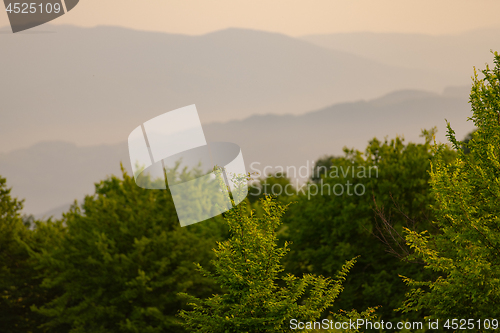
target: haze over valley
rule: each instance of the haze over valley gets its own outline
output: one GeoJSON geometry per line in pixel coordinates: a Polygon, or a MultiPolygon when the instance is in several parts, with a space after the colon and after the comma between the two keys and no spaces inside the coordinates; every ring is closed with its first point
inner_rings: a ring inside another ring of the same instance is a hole
{"type": "Polygon", "coordinates": [[[363,150],[370,139],[403,135],[407,141],[419,141],[420,130],[438,126],[437,140],[445,142],[445,119],[451,122],[460,140],[474,128],[466,120],[470,113],[468,96],[474,64],[481,67],[490,60],[492,40],[500,46],[500,30],[479,30],[461,34],[436,36],[409,34],[362,33],[315,35],[294,38],[281,34],[245,29],[228,29],[198,36],[160,33],[102,26],[94,28],[49,25],[18,36],[2,35],[2,58],[0,75],[10,79],[1,81],[0,174],[8,179],[15,195],[25,199],[25,213],[44,214],[93,192],[92,184],[111,174],[120,174],[120,161],[130,170],[126,140],[132,129],[150,118],[186,105],[196,104],[208,141],[232,141],[241,145],[248,172],[253,161],[263,166],[302,166],[326,155],[341,154],[344,146],[363,150]]]}

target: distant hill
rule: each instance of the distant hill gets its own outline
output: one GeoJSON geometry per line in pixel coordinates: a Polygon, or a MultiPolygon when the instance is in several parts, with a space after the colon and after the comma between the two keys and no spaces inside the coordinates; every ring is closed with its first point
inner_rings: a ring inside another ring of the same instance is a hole
{"type": "MultiPolygon", "coordinates": [[[[120,143],[137,125],[159,114],[193,103],[197,105],[204,123],[241,119],[257,114],[298,114],[334,103],[373,98],[397,89],[420,89],[440,91],[449,84],[468,84],[470,75],[462,77],[453,73],[430,69],[406,69],[372,59],[370,53],[355,54],[318,46],[304,40],[274,33],[241,29],[229,29],[200,36],[192,36],[139,31],[115,27],[80,28],[71,26],[57,26],[45,25],[25,33],[1,35],[2,54],[0,64],[0,153],[32,145],[40,141],[65,141],[85,145],[120,143]]],[[[465,64],[465,71],[471,71],[472,64],[465,64]]]]}
{"type": "Polygon", "coordinates": [[[90,194],[94,192],[94,183],[99,181],[112,174],[120,174],[120,161],[125,161],[127,166],[131,164],[126,160],[128,153],[126,144],[79,147],[71,143],[53,141],[39,143],[28,148],[16,150],[12,152],[0,154],[0,175],[7,177],[8,186],[13,186],[13,193],[20,198],[26,198],[25,211],[37,215],[47,212],[53,208],[71,203],[76,199],[82,199],[85,194],[90,194]]]}
{"type": "MultiPolygon", "coordinates": [[[[465,119],[471,114],[468,102],[468,89],[464,87],[451,87],[442,94],[409,90],[394,92],[372,100],[338,104],[301,115],[257,115],[244,119],[221,123],[211,123],[204,126],[205,135],[209,141],[224,141],[235,142],[241,146],[248,171],[262,170],[266,166],[300,167],[310,165],[320,157],[327,154],[341,154],[344,146],[364,150],[368,141],[375,136],[382,140],[387,136],[392,139],[396,134],[404,135],[406,141],[423,142],[419,135],[422,129],[429,129],[436,125],[439,129],[437,139],[445,143],[445,118],[449,120],[461,140],[474,127],[465,119]]],[[[125,142],[113,145],[83,146],[61,142],[44,142],[8,153],[0,154],[0,174],[7,177],[9,186],[14,186],[13,194],[26,199],[26,212],[42,215],[51,215],[67,208],[74,199],[82,199],[84,194],[93,193],[93,183],[111,174],[120,174],[120,160],[130,170],[127,146],[125,142]]]]}
{"type": "Polygon", "coordinates": [[[485,63],[491,63],[493,58],[489,50],[500,51],[500,29],[482,29],[458,34],[433,36],[420,34],[396,33],[372,33],[364,32],[311,35],[305,36],[302,39],[320,46],[361,56],[386,64],[408,68],[446,71],[450,73],[454,73],[461,78],[470,78],[473,74],[473,65],[482,70],[485,63]]]}
{"type": "Polygon", "coordinates": [[[234,121],[226,123],[211,124],[204,127],[207,138],[213,141],[225,140],[238,143],[242,147],[247,167],[255,160],[265,165],[284,166],[303,166],[308,161],[314,161],[323,155],[341,154],[344,146],[364,150],[369,140],[375,137],[383,140],[387,136],[391,138],[397,135],[403,135],[407,141],[422,142],[420,135],[422,129],[429,129],[437,125],[438,129],[437,141],[446,142],[446,119],[450,121],[460,140],[473,129],[473,124],[465,119],[471,115],[467,89],[457,87],[453,89],[447,89],[442,95],[421,91],[398,91],[373,100],[338,104],[299,116],[287,115],[263,115],[253,116],[242,121],[234,121]],[[466,94],[452,95],[461,90],[466,94]]]}

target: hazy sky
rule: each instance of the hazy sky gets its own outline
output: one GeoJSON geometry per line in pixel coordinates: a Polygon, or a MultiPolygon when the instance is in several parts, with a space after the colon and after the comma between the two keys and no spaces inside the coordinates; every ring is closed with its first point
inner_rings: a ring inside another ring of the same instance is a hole
{"type": "MultiPolygon", "coordinates": [[[[483,28],[500,27],[498,16],[500,12],[500,0],[333,0],[80,0],[80,4],[68,14],[52,22],[56,24],[73,24],[83,26],[114,25],[143,30],[148,30],[187,34],[201,34],[230,27],[250,28],[283,33],[294,36],[307,34],[362,31],[385,32],[408,32],[432,34],[445,34],[483,28]]],[[[8,24],[6,12],[2,10],[0,14],[0,27],[8,24]]]]}

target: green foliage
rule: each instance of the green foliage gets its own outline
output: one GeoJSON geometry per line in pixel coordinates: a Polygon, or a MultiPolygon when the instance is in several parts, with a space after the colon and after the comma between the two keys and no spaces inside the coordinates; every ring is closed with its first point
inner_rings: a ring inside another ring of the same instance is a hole
{"type": "Polygon", "coordinates": [[[213,272],[198,265],[200,273],[215,280],[222,288],[222,293],[203,299],[183,293],[193,310],[182,310],[179,316],[185,321],[184,325],[191,332],[223,333],[221,332],[290,332],[289,320],[293,319],[310,321],[319,318],[327,307],[331,305],[342,289],[342,282],[354,264],[354,260],[350,260],[342,267],[335,280],[305,273],[302,278],[289,274],[283,274],[283,267],[281,261],[289,250],[288,244],[278,247],[276,229],[280,226],[286,207],[269,195],[259,201],[265,214],[259,217],[252,212],[247,211],[247,205],[241,204],[225,214],[225,220],[229,228],[230,236],[228,240],[218,243],[214,250],[216,258],[213,262],[214,268],[213,272]]]}
{"type": "MultiPolygon", "coordinates": [[[[358,151],[345,149],[345,157],[324,158],[316,163],[316,168],[313,172],[313,183],[309,184],[311,191],[302,194],[285,219],[287,227],[287,238],[293,242],[294,248],[287,261],[287,268],[293,272],[305,272],[333,276],[346,259],[360,256],[357,264],[350,273],[345,284],[346,288],[335,304],[335,309],[360,309],[381,305],[379,312],[384,320],[399,318],[394,311],[401,303],[408,288],[398,279],[398,274],[414,274],[421,277],[421,266],[406,261],[411,250],[404,243],[403,226],[422,231],[428,229],[435,233],[429,222],[432,212],[429,206],[433,201],[428,185],[433,131],[424,131],[425,142],[421,144],[406,143],[400,138],[382,141],[374,139],[370,142],[364,154],[358,151]],[[313,188],[317,195],[311,195],[313,188]]],[[[444,149],[443,153],[449,161],[454,153],[449,149],[444,149]]]]}
{"type": "Polygon", "coordinates": [[[288,203],[295,197],[296,191],[290,180],[284,172],[277,172],[277,173],[269,175],[267,177],[260,179],[256,182],[251,183],[249,187],[248,199],[252,204],[257,203],[267,195],[275,195],[279,200],[283,202],[288,203]]]}
{"type": "Polygon", "coordinates": [[[473,131],[467,134],[463,141],[461,145],[461,147],[464,153],[467,154],[470,152],[470,148],[468,146],[469,141],[471,140],[475,132],[475,130],[473,130],[473,131]]]}
{"type": "Polygon", "coordinates": [[[0,177],[0,284],[0,323],[10,332],[20,332],[27,331],[33,326],[32,321],[35,320],[30,313],[29,306],[23,296],[24,286],[25,281],[18,281],[18,277],[23,273],[27,273],[31,275],[27,266],[27,262],[29,258],[29,254],[18,240],[29,237],[29,231],[23,224],[20,214],[22,207],[22,203],[16,199],[11,197],[9,188],[7,188],[6,179],[0,177]]]}
{"type": "Polygon", "coordinates": [[[211,244],[222,237],[223,231],[221,224],[214,220],[181,228],[168,190],[146,190],[137,186],[133,179],[124,172],[123,179],[112,177],[97,184],[95,195],[86,197],[81,207],[74,205],[70,211],[64,215],[65,236],[60,243],[44,252],[35,254],[39,267],[45,270],[42,287],[60,289],[62,293],[46,304],[35,308],[36,312],[48,317],[44,327],[51,332],[142,332],[183,332],[174,314],[183,306],[176,293],[185,291],[203,297],[218,289],[206,279],[195,275],[193,260],[207,264],[212,257],[211,244]]]}
{"type": "Polygon", "coordinates": [[[500,314],[500,237],[500,181],[500,120],[500,55],[495,53],[495,68],[482,70],[485,79],[479,79],[476,72],[470,97],[473,114],[471,119],[478,128],[466,145],[469,150],[467,154],[459,147],[464,143],[456,141],[454,132],[448,123],[448,137],[459,153],[454,164],[444,164],[441,145],[436,147],[437,154],[432,163],[431,182],[433,192],[436,198],[435,210],[436,214],[435,224],[439,227],[440,233],[432,235],[427,233],[408,230],[407,241],[410,246],[415,249],[415,257],[424,261],[427,269],[436,272],[439,276],[433,280],[404,279],[413,288],[402,308],[405,312],[425,310],[431,318],[498,318],[500,314]]]}
{"type": "MultiPolygon", "coordinates": [[[[359,313],[356,310],[346,311],[341,310],[333,315],[334,322],[349,322],[351,321],[356,323],[358,319],[362,319],[366,321],[370,321],[374,322],[379,321],[379,317],[376,314],[376,308],[369,308],[364,311],[359,313]]],[[[348,329],[342,329],[342,333],[354,333],[363,332],[358,329],[349,327],[348,329]]]]}
{"type": "Polygon", "coordinates": [[[1,331],[6,333],[23,332],[44,332],[37,327],[44,322],[44,317],[31,311],[30,307],[34,305],[40,305],[46,302],[52,295],[52,291],[48,291],[39,287],[42,276],[35,268],[35,261],[30,258],[30,251],[41,251],[51,244],[57,243],[57,240],[60,236],[60,225],[44,226],[35,221],[32,217],[24,218],[20,215],[22,208],[22,202],[10,196],[11,189],[7,188],[6,179],[0,176],[0,323],[1,331]],[[36,227],[35,230],[29,227],[36,227]]]}

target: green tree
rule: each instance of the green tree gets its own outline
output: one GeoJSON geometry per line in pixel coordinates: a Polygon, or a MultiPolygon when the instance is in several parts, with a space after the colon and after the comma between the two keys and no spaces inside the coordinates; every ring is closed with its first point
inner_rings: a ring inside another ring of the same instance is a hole
{"type": "Polygon", "coordinates": [[[24,286],[25,280],[20,283],[19,279],[29,268],[28,260],[30,255],[18,240],[29,237],[29,231],[23,223],[20,213],[22,206],[22,202],[10,196],[11,189],[7,188],[6,182],[5,178],[0,177],[0,325],[9,332],[18,332],[27,331],[33,328],[33,317],[25,298],[24,286]]]}
{"type": "Polygon", "coordinates": [[[219,243],[214,251],[216,257],[213,261],[214,268],[213,272],[198,264],[198,268],[202,275],[213,279],[222,287],[222,293],[206,298],[200,298],[186,294],[181,294],[187,298],[192,309],[180,311],[180,316],[184,321],[184,326],[191,332],[223,333],[228,332],[240,333],[247,332],[290,332],[290,319],[309,321],[319,318],[327,307],[331,305],[342,289],[342,283],[348,271],[354,264],[354,260],[350,260],[342,267],[335,280],[307,274],[300,278],[290,274],[283,274],[283,267],[281,261],[289,249],[287,243],[282,247],[278,246],[276,231],[280,224],[286,208],[277,200],[267,195],[260,202],[264,214],[258,218],[252,211],[248,212],[247,204],[241,204],[224,214],[230,233],[229,239],[219,243]]]}
{"type": "MultiPolygon", "coordinates": [[[[402,227],[408,227],[418,231],[429,230],[435,232],[429,223],[433,213],[429,206],[433,201],[429,188],[430,159],[433,153],[431,147],[434,131],[423,131],[424,143],[406,143],[400,138],[382,141],[374,139],[369,143],[364,154],[360,151],[346,149],[343,157],[324,158],[317,163],[312,176],[312,182],[291,208],[290,214],[285,217],[286,239],[293,242],[293,249],[287,260],[287,269],[294,273],[305,272],[333,276],[347,258],[361,256],[347,278],[344,291],[334,305],[334,309],[360,309],[381,305],[379,312],[384,320],[401,319],[394,309],[399,307],[408,288],[399,278],[397,274],[411,274],[421,276],[421,266],[407,260],[411,250],[405,243],[402,227]]],[[[443,152],[449,161],[454,154],[449,148],[443,152]]]]}
{"type": "Polygon", "coordinates": [[[44,321],[45,317],[31,311],[31,306],[41,305],[53,296],[53,290],[45,290],[39,287],[43,274],[35,269],[36,262],[30,257],[30,252],[36,251],[40,252],[56,243],[62,235],[60,223],[46,226],[34,221],[32,217],[26,218],[21,216],[23,202],[14,198],[10,195],[11,189],[7,187],[5,178],[0,177],[0,323],[1,331],[6,333],[23,332],[44,332],[39,327],[44,321]]]}
{"type": "Polygon", "coordinates": [[[264,198],[267,195],[275,195],[281,202],[287,203],[291,201],[295,196],[296,190],[290,180],[284,172],[277,172],[250,184],[249,189],[248,198],[251,203],[258,203],[260,199],[264,198]]]}
{"type": "Polygon", "coordinates": [[[95,194],[86,197],[81,207],[76,205],[64,215],[65,236],[60,244],[43,253],[35,254],[40,267],[46,270],[42,286],[46,288],[61,288],[62,294],[35,310],[47,318],[46,329],[52,332],[139,332],[143,333],[164,332],[183,332],[175,315],[182,305],[178,292],[189,292],[199,296],[209,295],[218,289],[208,279],[195,275],[194,260],[207,264],[212,257],[211,244],[223,237],[224,229],[216,219],[181,228],[179,223],[169,190],[146,190],[137,186],[133,178],[123,172],[123,179],[111,177],[97,184],[95,194]]]}
{"type": "Polygon", "coordinates": [[[469,150],[467,154],[460,148],[464,143],[456,140],[454,131],[448,123],[448,138],[459,154],[452,165],[443,162],[442,146],[436,146],[437,156],[432,162],[431,183],[436,199],[434,207],[436,214],[435,224],[441,232],[434,235],[408,230],[407,240],[409,245],[416,250],[415,257],[424,261],[427,269],[435,272],[439,276],[433,280],[404,279],[413,288],[402,308],[405,311],[425,311],[429,317],[442,319],[449,318],[498,318],[500,314],[500,217],[500,149],[500,56],[495,51],[494,58],[495,67],[491,70],[488,65],[482,72],[484,79],[480,79],[475,71],[470,99],[473,114],[471,118],[477,129],[467,144],[469,150]]]}

